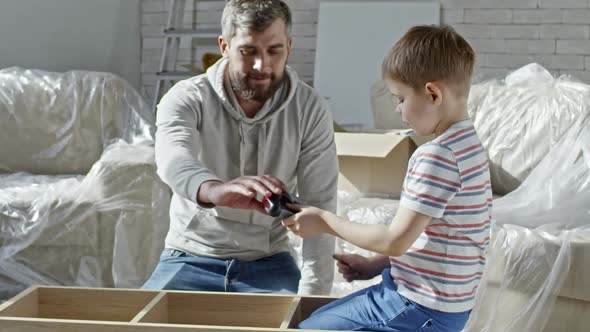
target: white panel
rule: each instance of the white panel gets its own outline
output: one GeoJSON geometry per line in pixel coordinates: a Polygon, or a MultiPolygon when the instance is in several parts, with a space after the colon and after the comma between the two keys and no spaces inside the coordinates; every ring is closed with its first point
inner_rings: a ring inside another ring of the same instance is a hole
{"type": "Polygon", "coordinates": [[[426,0],[410,1],[347,1],[321,0],[319,8],[319,15],[317,45],[314,79],[314,85],[322,96],[329,98],[335,121],[346,127],[373,128],[370,101],[370,86],[381,77],[381,65],[384,57],[393,44],[412,26],[420,24],[439,24],[440,14],[440,6],[439,1],[426,0]]]}
{"type": "Polygon", "coordinates": [[[130,81],[135,87],[139,87],[140,32],[140,0],[0,0],[0,68],[15,66],[61,72],[77,69],[113,72],[130,81]]]}

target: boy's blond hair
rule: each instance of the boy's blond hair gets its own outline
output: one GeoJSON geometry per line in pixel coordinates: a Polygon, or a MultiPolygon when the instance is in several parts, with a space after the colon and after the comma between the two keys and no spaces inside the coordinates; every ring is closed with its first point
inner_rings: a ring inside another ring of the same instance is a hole
{"type": "Polygon", "coordinates": [[[452,86],[458,95],[466,97],[469,92],[470,82],[475,60],[475,54],[471,46],[450,26],[428,26],[424,25],[410,28],[390,50],[384,60],[382,67],[383,78],[397,81],[410,86],[415,89],[422,87],[428,82],[442,81],[452,86]]]}

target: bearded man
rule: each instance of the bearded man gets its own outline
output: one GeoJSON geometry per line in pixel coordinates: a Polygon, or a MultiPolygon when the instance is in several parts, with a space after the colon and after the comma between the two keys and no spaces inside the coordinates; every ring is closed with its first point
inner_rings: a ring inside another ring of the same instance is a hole
{"type": "Polygon", "coordinates": [[[173,191],[170,212],[170,228],[165,241],[165,249],[155,270],[143,288],[237,292],[328,294],[332,285],[334,240],[329,234],[302,241],[301,260],[291,256],[287,231],[279,219],[266,214],[261,201],[265,197],[285,191],[297,194],[307,204],[335,212],[338,168],[331,115],[324,100],[309,86],[298,79],[297,73],[286,64],[292,47],[290,8],[281,0],[232,0],[227,2],[222,17],[222,36],[217,40],[223,57],[204,74],[177,83],[162,99],[157,108],[156,161],[159,176],[173,191]]]}

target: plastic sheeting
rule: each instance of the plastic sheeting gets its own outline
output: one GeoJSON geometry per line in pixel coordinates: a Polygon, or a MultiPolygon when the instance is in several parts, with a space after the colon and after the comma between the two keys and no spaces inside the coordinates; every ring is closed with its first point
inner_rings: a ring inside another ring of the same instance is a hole
{"type": "Polygon", "coordinates": [[[154,118],[136,90],[125,81],[112,74],[95,72],[73,71],[62,74],[36,70],[28,70],[14,67],[0,70],[0,172],[27,172],[35,174],[85,174],[100,156],[104,148],[113,140],[122,139],[130,143],[153,142],[154,118]]]}
{"type": "MultiPolygon", "coordinates": [[[[338,209],[337,214],[359,224],[388,224],[392,221],[399,206],[399,200],[364,197],[360,194],[353,194],[343,191],[338,191],[338,209]]],[[[381,275],[369,280],[355,280],[351,282],[347,282],[338,271],[337,267],[333,286],[330,295],[340,297],[345,296],[353,292],[377,283],[381,281],[381,275]]],[[[357,254],[367,257],[373,257],[375,253],[355,246],[343,240],[338,238],[336,242],[335,253],[357,254]]]]}
{"type": "Polygon", "coordinates": [[[477,303],[467,327],[468,331],[587,331],[587,322],[578,318],[590,309],[590,282],[586,258],[590,253],[590,114],[576,123],[551,150],[518,189],[494,202],[494,223],[492,241],[481,288],[477,296],[477,303]]]}
{"type": "Polygon", "coordinates": [[[157,263],[168,227],[169,190],[158,178],[155,171],[153,140],[153,115],[138,93],[126,82],[112,74],[76,71],[63,74],[11,68],[0,71],[0,302],[33,284],[99,287],[140,287],[148,277],[157,263]]]}
{"type": "Polygon", "coordinates": [[[504,195],[518,187],[533,169],[571,126],[578,119],[590,113],[590,86],[573,80],[566,76],[555,78],[545,69],[536,63],[532,63],[512,72],[503,80],[494,80],[472,86],[469,98],[468,110],[480,138],[489,155],[493,193],[504,195]]]}

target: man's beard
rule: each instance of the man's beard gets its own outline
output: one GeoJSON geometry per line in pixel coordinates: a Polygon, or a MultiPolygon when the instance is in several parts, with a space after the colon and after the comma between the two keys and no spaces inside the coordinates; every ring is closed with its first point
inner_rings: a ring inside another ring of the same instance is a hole
{"type": "Polygon", "coordinates": [[[274,74],[259,74],[261,75],[247,74],[243,77],[239,77],[240,74],[229,73],[230,81],[232,89],[237,97],[247,100],[255,100],[253,101],[263,102],[267,100],[277,91],[281,84],[284,77],[278,80],[274,74]],[[258,89],[254,86],[250,85],[249,78],[254,77],[261,79],[270,78],[270,85],[264,90],[258,89]]]}

